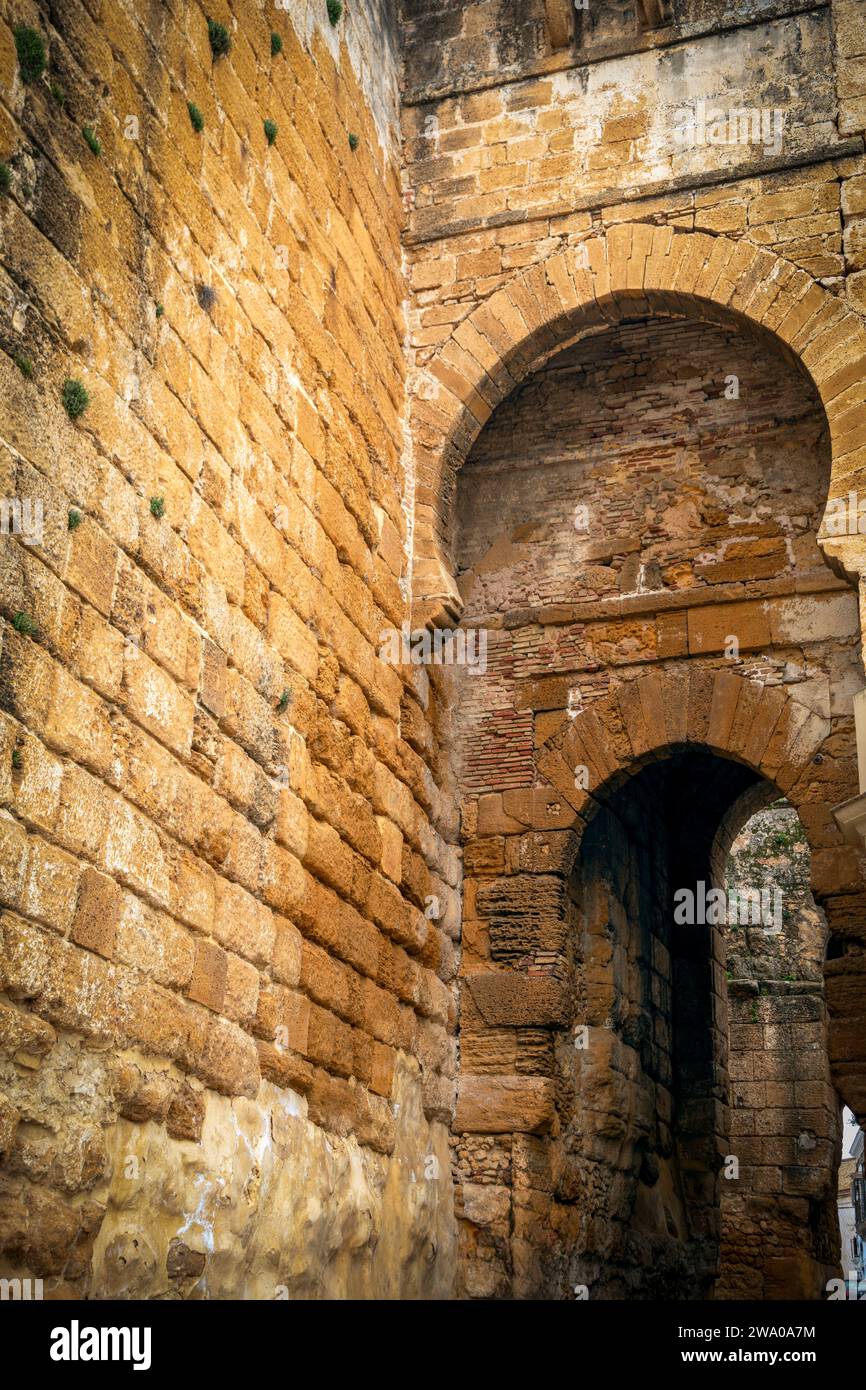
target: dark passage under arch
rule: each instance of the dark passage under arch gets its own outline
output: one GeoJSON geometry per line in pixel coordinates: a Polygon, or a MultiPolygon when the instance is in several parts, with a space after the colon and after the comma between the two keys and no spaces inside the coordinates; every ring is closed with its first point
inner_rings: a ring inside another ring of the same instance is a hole
{"type": "Polygon", "coordinates": [[[817,1297],[836,1270],[835,1185],[838,1105],[830,1082],[826,1048],[826,1014],[820,983],[808,993],[769,973],[755,999],[729,1000],[726,939],[740,928],[771,939],[784,936],[784,898],[759,881],[733,889],[719,877],[719,831],[732,832],[731,812],[747,820],[753,806],[778,798],[778,791],[743,764],[691,745],[643,767],[608,796],[600,792],[601,807],[586,830],[572,879],[575,998],[574,1036],[559,1047],[562,1132],[553,1140],[557,1199],[578,1200],[584,1216],[569,1250],[560,1250],[566,1279],[600,1297],[694,1298],[737,1295],[737,1272],[761,1283],[759,1297],[817,1297]],[[727,1284],[719,1284],[726,1239],[741,1247],[730,1253],[727,1284]],[[722,1222],[727,1193],[737,1193],[736,1220],[722,1222]],[[744,1022],[751,1005],[758,1044],[750,1049],[744,1022]],[[808,1154],[796,1151],[796,1134],[810,1135],[808,1154]],[[775,1229],[776,1238],[761,1236],[764,1221],[775,1229]],[[608,1081],[593,1052],[606,1058],[608,1081]],[[756,1058],[767,1074],[752,1076],[756,1058]],[[761,1107],[759,1094],[776,1102],[761,1107]]]}

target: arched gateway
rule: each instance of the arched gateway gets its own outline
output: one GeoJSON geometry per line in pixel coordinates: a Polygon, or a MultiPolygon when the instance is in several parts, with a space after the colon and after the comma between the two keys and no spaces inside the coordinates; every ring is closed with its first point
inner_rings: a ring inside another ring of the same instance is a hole
{"type": "Polygon", "coordinates": [[[859,853],[843,843],[832,808],[858,791],[851,695],[863,685],[857,601],[844,574],[857,570],[857,534],[824,542],[840,570],[831,572],[816,542],[827,497],[855,488],[861,460],[851,433],[863,405],[866,334],[838,300],[784,261],[728,239],[624,225],[531,269],[469,314],[424,371],[415,402],[416,513],[414,586],[416,623],[477,626],[487,641],[485,680],[457,674],[452,765],[462,812],[465,876],[458,1100],[454,1127],[458,1207],[463,1219],[463,1288],[471,1295],[561,1296],[690,1297],[737,1293],[736,1281],[718,1284],[721,1238],[741,1243],[727,1265],[757,1282],[761,1296],[818,1296],[839,1259],[831,1220],[838,1139],[838,1093],[862,1110],[866,1057],[857,1051],[863,1008],[855,999],[864,903],[859,853]],[[718,847],[742,806],[782,798],[798,813],[811,854],[812,886],[831,933],[824,972],[830,1031],[820,984],[785,976],[729,1015],[724,943],[710,920],[673,923],[673,892],[700,893],[718,879],[718,847]],[[728,1159],[742,1160],[740,1225],[722,1233],[720,1194],[728,1159]],[[757,1029],[762,1061],[743,1051],[729,1071],[732,1017],[739,1049],[757,1029]]]}

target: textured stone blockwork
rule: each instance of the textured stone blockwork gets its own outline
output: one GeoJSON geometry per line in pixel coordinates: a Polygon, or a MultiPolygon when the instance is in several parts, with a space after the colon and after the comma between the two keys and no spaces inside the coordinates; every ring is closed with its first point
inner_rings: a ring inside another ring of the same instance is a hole
{"type": "Polygon", "coordinates": [[[866,565],[862,530],[830,528],[825,503],[863,490],[866,465],[866,30],[862,0],[599,0],[581,11],[565,0],[212,0],[0,0],[0,1275],[44,1278],[51,1294],[196,1297],[652,1296],[817,1293],[837,1254],[823,1217],[835,1146],[835,1093],[866,1115],[866,958],[861,854],[833,817],[859,786],[851,699],[863,685],[857,582],[866,565]],[[808,843],[812,894],[827,918],[827,959],[796,960],[750,1013],[761,962],[714,929],[673,922],[671,893],[719,875],[720,832],[748,796],[785,798],[808,843]],[[484,635],[476,671],[384,657],[412,628],[460,627],[450,653],[484,635]],[[738,1143],[745,1173],[740,1205],[721,1199],[722,1164],[738,1143]]]}
{"type": "Polygon", "coordinates": [[[43,1277],[56,1292],[146,1296],[420,1296],[453,1288],[451,1192],[446,1135],[453,1099],[453,945],[442,927],[457,887],[453,818],[417,748],[401,736],[400,703],[417,698],[377,656],[381,628],[404,620],[403,337],[396,26],[387,4],[353,6],[333,25],[324,3],[236,4],[1,6],[0,155],[11,175],[2,203],[2,493],[42,505],[43,534],[2,537],[2,844],[0,1268],[43,1277]],[[49,65],[39,81],[23,82],[11,28],[23,22],[43,35],[49,65]],[[80,380],[90,402],[74,421],[63,410],[65,380],[80,380]],[[225,26],[229,53],[212,54],[206,19],[225,26]],[[425,897],[436,892],[443,911],[425,917],[425,897]]]}
{"type": "MultiPolygon", "coordinates": [[[[770,5],[597,6],[566,24],[559,6],[450,7],[440,30],[424,0],[404,6],[410,28],[404,129],[412,174],[414,585],[416,621],[463,622],[486,633],[486,678],[462,673],[454,697],[465,885],[461,1000],[461,1091],[471,1075],[522,1079],[512,1107],[513,1135],[462,1126],[456,1144],[463,1287],[472,1296],[709,1288],[717,1274],[719,1173],[731,1146],[732,1039],[723,944],[714,937],[670,936],[670,889],[712,873],[711,847],[731,805],[750,788],[782,793],[799,813],[810,848],[814,896],[824,905],[831,1078],[856,1113],[863,1114],[865,1023],[862,864],[857,843],[843,843],[833,807],[857,790],[851,700],[863,683],[855,586],[865,555],[857,523],[821,521],[827,494],[855,508],[862,489],[865,354],[859,245],[864,124],[862,7],[845,0],[804,10],[781,0],[770,5]],[[747,133],[681,140],[673,122],[688,104],[771,117],[779,105],[783,138],[773,147],[747,133]],[[531,1078],[557,1077],[557,1109],[544,1131],[527,1134],[519,1100],[531,1078]],[[539,1011],[536,1028],[521,1010],[547,975],[564,999],[585,1049],[539,1011]],[[700,765],[717,790],[683,818],[686,790],[678,779],[700,765]],[[655,873],[637,808],[664,832],[662,862],[655,873]],[[826,53],[822,71],[796,75],[804,52],[826,53]],[[525,988],[488,984],[487,976],[524,974],[525,988]],[[591,1110],[600,1108],[603,1140],[595,1154],[591,1110]],[[686,1001],[677,1021],[675,980],[684,971],[686,1001]],[[509,1022],[489,1000],[520,1000],[509,1022]],[[688,1243],[699,1230],[710,1240],[703,1255],[688,1243]]],[[[775,1206],[776,1250],[795,1247],[803,1197],[825,1201],[827,1167],[801,1164],[800,1187],[775,1206]]],[[[793,1082],[784,1068],[787,1010],[793,1002],[768,1001],[759,1085],[793,1082]]],[[[834,1251],[816,1209],[812,1243],[803,1260],[790,1260],[787,1291],[813,1295],[834,1251]]],[[[781,1117],[772,1155],[752,1144],[755,1185],[798,1183],[781,1117]]],[[[778,1268],[752,1266],[743,1285],[774,1298],[784,1291],[778,1268]]],[[[837,1117],[824,1109],[820,1141],[831,1145],[837,1117]]],[[[484,1115],[479,1084],[471,1082],[477,1116],[484,1115]]]]}

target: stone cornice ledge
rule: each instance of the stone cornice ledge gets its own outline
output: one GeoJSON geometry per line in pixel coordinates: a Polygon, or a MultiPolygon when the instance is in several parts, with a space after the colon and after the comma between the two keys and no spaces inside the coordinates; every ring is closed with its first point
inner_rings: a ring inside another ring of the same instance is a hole
{"type": "Polygon", "coordinates": [[[846,842],[861,847],[866,843],[866,791],[845,801],[833,809],[833,815],[846,842]]]}

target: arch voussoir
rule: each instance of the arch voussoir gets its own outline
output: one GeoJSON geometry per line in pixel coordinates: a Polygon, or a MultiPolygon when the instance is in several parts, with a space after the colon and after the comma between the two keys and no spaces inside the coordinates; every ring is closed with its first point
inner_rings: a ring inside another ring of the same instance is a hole
{"type": "MultiPolygon", "coordinates": [[[[537,755],[537,764],[554,787],[583,814],[600,788],[618,784],[654,758],[662,758],[678,747],[699,746],[746,765],[775,786],[797,806],[815,801],[812,766],[831,734],[831,722],[780,685],[769,688],[739,672],[721,669],[656,671],[621,684],[614,691],[568,719],[568,725],[555,731],[537,755]],[[575,770],[583,765],[589,773],[589,797],[580,794],[573,785],[575,770]]],[[[836,804],[857,777],[854,756],[839,758],[833,755],[834,776],[819,779],[830,804],[836,804]]],[[[831,843],[840,844],[840,835],[831,817],[824,816],[831,843]]]]}
{"type": "Polygon", "coordinates": [[[660,674],[661,700],[667,740],[670,745],[686,743],[688,736],[688,714],[692,671],[687,668],[676,670],[663,670],[660,674]]]}
{"type": "Polygon", "coordinates": [[[732,671],[721,670],[716,672],[714,679],[706,735],[706,744],[715,751],[728,753],[731,733],[742,686],[742,679],[732,671]]]}
{"type": "Polygon", "coordinates": [[[750,765],[762,770],[765,755],[785,708],[786,698],[784,690],[780,687],[762,688],[762,697],[750,728],[746,732],[743,744],[743,758],[750,765]]]}
{"type": "Polygon", "coordinates": [[[606,737],[606,729],[593,712],[587,711],[571,720],[568,728],[562,736],[561,748],[563,757],[575,771],[578,767],[586,767],[591,787],[598,787],[621,770],[623,763],[606,737]]]}

